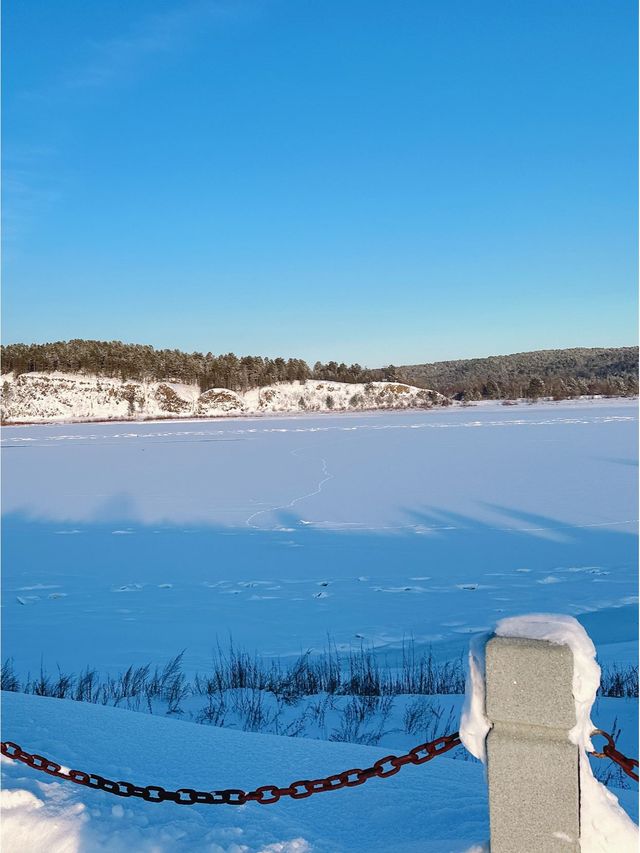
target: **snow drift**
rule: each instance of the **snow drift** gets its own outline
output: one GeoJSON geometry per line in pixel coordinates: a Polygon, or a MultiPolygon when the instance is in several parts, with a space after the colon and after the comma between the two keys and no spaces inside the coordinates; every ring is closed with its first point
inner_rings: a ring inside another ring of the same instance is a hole
{"type": "MultiPolygon", "coordinates": [[[[487,836],[485,787],[480,766],[444,756],[423,766],[408,766],[391,779],[374,779],[361,786],[298,800],[283,800],[273,806],[178,806],[172,803],[152,804],[136,799],[125,799],[57,780],[3,757],[2,849],[27,853],[97,853],[204,851],[208,853],[387,853],[392,850],[407,853],[462,853],[487,836]]],[[[3,693],[3,736],[76,769],[86,769],[111,778],[172,788],[192,786],[199,790],[289,782],[371,764],[389,750],[351,744],[261,735],[193,724],[114,708],[19,694],[3,693]]]]}

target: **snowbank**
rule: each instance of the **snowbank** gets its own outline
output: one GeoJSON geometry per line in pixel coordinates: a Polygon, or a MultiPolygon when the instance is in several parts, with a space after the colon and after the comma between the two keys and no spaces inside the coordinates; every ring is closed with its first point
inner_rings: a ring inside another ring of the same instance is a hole
{"type": "MultiPolygon", "coordinates": [[[[595,647],[584,629],[576,619],[566,615],[535,614],[526,616],[505,618],[499,622],[494,632],[497,636],[535,639],[570,646],[574,661],[573,686],[577,724],[569,733],[570,740],[580,748],[580,784],[581,830],[580,848],[583,853],[632,853],[638,846],[638,829],[619,804],[617,797],[594,777],[587,754],[594,751],[590,734],[596,727],[592,722],[590,716],[600,681],[600,669],[595,659],[595,647]]],[[[491,726],[485,712],[485,681],[484,648],[490,635],[484,633],[471,644],[469,653],[467,687],[460,728],[460,738],[471,754],[486,762],[485,738],[491,726]]]]}
{"type": "MultiPolygon", "coordinates": [[[[407,766],[393,778],[369,780],[366,784],[297,801],[285,800],[269,807],[251,803],[240,807],[194,806],[185,808],[171,803],[151,804],[135,799],[125,799],[57,780],[3,757],[2,849],[27,853],[91,853],[95,851],[155,853],[350,853],[462,853],[487,836],[485,787],[479,765],[442,756],[424,766],[407,766]]],[[[354,767],[365,767],[387,754],[389,749],[245,733],[83,703],[3,693],[3,737],[77,769],[91,770],[111,778],[175,788],[187,786],[208,790],[223,787],[249,787],[316,777],[354,767]]]]}
{"type": "Polygon", "coordinates": [[[201,393],[199,386],[168,382],[141,382],[76,374],[34,372],[19,375],[7,374],[2,377],[2,418],[5,423],[67,422],[117,419],[130,420],[155,418],[210,417],[277,412],[326,411],[355,411],[387,409],[428,408],[449,403],[448,399],[436,392],[399,383],[377,382],[358,384],[312,380],[281,383],[240,393],[224,388],[213,388],[201,393]]]}

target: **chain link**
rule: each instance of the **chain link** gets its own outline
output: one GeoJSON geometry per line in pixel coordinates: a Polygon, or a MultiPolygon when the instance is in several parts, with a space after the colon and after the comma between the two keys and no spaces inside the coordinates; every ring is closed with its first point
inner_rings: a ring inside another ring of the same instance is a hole
{"type": "Polygon", "coordinates": [[[0,750],[3,755],[52,776],[87,787],[101,790],[120,797],[137,797],[152,803],[170,801],[180,805],[211,804],[241,805],[252,801],[264,805],[276,803],[283,797],[294,799],[303,799],[318,793],[358,786],[374,777],[385,778],[395,775],[407,764],[421,765],[461,744],[459,733],[455,732],[426,743],[420,744],[401,756],[389,755],[377,760],[371,767],[363,769],[355,768],[325,777],[311,780],[304,779],[292,782],[286,787],[264,785],[247,792],[240,789],[228,789],[212,791],[198,791],[191,788],[183,788],[173,791],[155,785],[138,786],[126,781],[113,781],[99,775],[78,770],[69,770],[39,754],[26,752],[17,744],[9,741],[0,743],[0,750]]]}
{"type": "Polygon", "coordinates": [[[601,736],[605,738],[607,742],[601,752],[593,752],[592,755],[599,758],[608,758],[618,764],[626,774],[637,782],[639,778],[637,772],[633,769],[638,768],[639,764],[638,760],[626,756],[616,749],[614,738],[608,733],[600,729],[596,729],[591,733],[591,737],[597,736],[601,736]]]}
{"type": "MultiPolygon", "coordinates": [[[[297,780],[284,787],[273,785],[264,785],[247,792],[241,789],[227,789],[211,791],[200,791],[190,788],[183,788],[172,791],[156,785],[139,786],[127,781],[114,781],[100,775],[73,769],[69,770],[42,755],[25,751],[18,744],[8,741],[0,743],[0,752],[5,756],[54,777],[122,797],[137,797],[151,803],[170,801],[180,805],[209,804],[241,805],[252,801],[263,805],[274,804],[284,797],[295,799],[304,799],[318,793],[359,786],[374,777],[385,778],[395,775],[407,764],[420,765],[460,745],[460,735],[456,732],[416,746],[401,756],[389,755],[377,760],[372,766],[364,769],[354,768],[322,778],[297,780]]],[[[592,736],[603,736],[607,741],[602,751],[591,753],[596,757],[610,759],[620,766],[627,775],[638,782],[638,761],[622,754],[616,747],[613,737],[603,730],[597,729],[592,732],[592,736]]]]}

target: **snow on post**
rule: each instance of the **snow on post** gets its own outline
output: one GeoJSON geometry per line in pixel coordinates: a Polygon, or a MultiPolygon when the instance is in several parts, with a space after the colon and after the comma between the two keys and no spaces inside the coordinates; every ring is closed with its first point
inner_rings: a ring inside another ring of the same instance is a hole
{"type": "Polygon", "coordinates": [[[497,626],[494,634],[481,637],[471,644],[465,704],[460,727],[461,739],[470,752],[487,763],[492,853],[519,853],[524,850],[554,853],[558,851],[589,853],[631,853],[637,849],[637,828],[618,804],[617,798],[594,778],[586,752],[593,751],[590,736],[595,727],[589,717],[600,681],[600,669],[595,660],[595,647],[582,627],[573,617],[542,614],[504,619],[497,626]]]}

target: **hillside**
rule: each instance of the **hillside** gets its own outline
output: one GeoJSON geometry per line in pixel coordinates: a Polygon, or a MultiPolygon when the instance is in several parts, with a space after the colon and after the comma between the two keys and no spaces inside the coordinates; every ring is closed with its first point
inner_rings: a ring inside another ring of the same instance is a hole
{"type": "Polygon", "coordinates": [[[221,388],[244,394],[252,389],[316,380],[365,386],[373,382],[401,383],[438,391],[445,396],[463,400],[537,398],[543,396],[564,399],[585,395],[632,396],[638,394],[638,347],[556,349],[482,358],[376,368],[335,362],[316,362],[312,368],[302,359],[267,358],[260,356],[238,356],[233,353],[218,355],[153,348],[146,345],[76,339],[42,344],[11,344],[0,348],[2,374],[16,378],[24,374],[45,374],[99,377],[110,381],[116,379],[126,383],[162,383],[196,386],[200,393],[221,388]]]}
{"type": "Polygon", "coordinates": [[[398,377],[419,386],[428,386],[448,396],[460,399],[515,399],[530,396],[552,396],[558,399],[589,394],[600,394],[621,396],[638,394],[638,347],[615,348],[585,348],[546,350],[491,357],[408,365],[397,368],[398,377]]]}
{"type": "Polygon", "coordinates": [[[225,388],[213,387],[202,393],[197,385],[171,382],[124,381],[120,378],[58,373],[40,373],[6,374],[2,387],[2,422],[7,423],[26,423],[60,421],[124,420],[166,418],[200,418],[282,412],[356,411],[386,409],[429,408],[448,404],[450,400],[435,392],[398,383],[383,382],[361,383],[324,382],[316,380],[286,382],[240,392],[225,388]]]}

